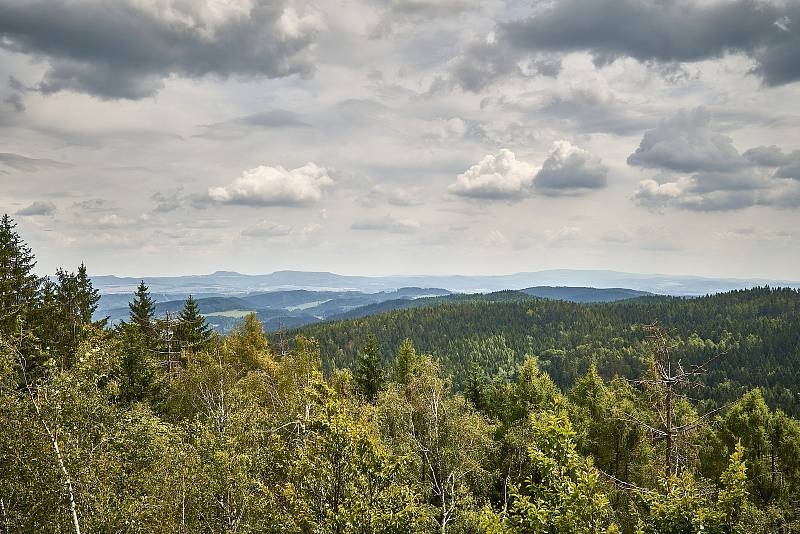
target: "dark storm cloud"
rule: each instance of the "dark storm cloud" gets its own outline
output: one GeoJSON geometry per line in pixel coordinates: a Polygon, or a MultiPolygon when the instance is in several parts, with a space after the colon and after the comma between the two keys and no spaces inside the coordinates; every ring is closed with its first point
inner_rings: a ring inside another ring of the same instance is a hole
{"type": "Polygon", "coordinates": [[[561,0],[538,4],[529,18],[500,24],[498,35],[513,48],[523,52],[561,52],[586,51],[592,54],[596,64],[602,65],[621,57],[631,57],[643,62],[654,62],[662,65],[683,62],[692,62],[721,57],[727,53],[742,53],[756,62],[753,71],[768,85],[778,85],[800,80],[800,34],[796,25],[800,23],[800,4],[794,1],[784,3],[766,0],[739,0],[711,3],[682,0],[561,0]]]}
{"type": "Polygon", "coordinates": [[[45,158],[31,158],[17,154],[11,153],[0,153],[0,164],[4,165],[19,171],[30,172],[47,169],[60,169],[70,167],[65,163],[45,158]]]}
{"type": "Polygon", "coordinates": [[[110,99],[122,98],[137,99],[153,95],[163,86],[163,80],[171,75],[187,77],[217,76],[223,78],[233,75],[279,77],[295,74],[309,75],[314,69],[308,52],[322,26],[318,15],[298,15],[283,1],[257,0],[252,9],[238,12],[233,9],[221,17],[206,9],[204,3],[177,2],[156,8],[126,0],[103,1],[95,0],[0,0],[0,47],[46,60],[49,65],[39,86],[43,93],[72,90],[110,99]]]}

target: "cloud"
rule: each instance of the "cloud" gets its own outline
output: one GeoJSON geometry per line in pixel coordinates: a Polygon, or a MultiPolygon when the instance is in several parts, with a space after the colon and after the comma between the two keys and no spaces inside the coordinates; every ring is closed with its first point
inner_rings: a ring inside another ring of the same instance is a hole
{"type": "Polygon", "coordinates": [[[751,176],[751,181],[740,179],[736,175],[728,176],[727,183],[719,176],[717,188],[709,187],[700,175],[681,177],[674,181],[660,182],[654,179],[648,179],[640,182],[633,196],[634,201],[643,206],[655,209],[669,207],[704,212],[740,210],[758,205],[787,208],[800,208],[800,185],[775,182],[762,178],[760,182],[761,187],[755,187],[755,180],[751,176]],[[748,183],[747,187],[742,187],[742,182],[748,183]]]}
{"type": "Polygon", "coordinates": [[[800,4],[793,2],[742,0],[710,2],[679,0],[644,1],[638,0],[561,0],[557,2],[538,3],[530,17],[499,24],[498,37],[508,43],[510,47],[521,52],[541,52],[564,53],[582,51],[592,54],[595,64],[602,65],[621,57],[631,57],[640,61],[665,65],[719,58],[729,53],[743,54],[755,62],[754,72],[768,85],[780,85],[800,79],[800,32],[794,31],[792,21],[800,20],[800,4]]]}
{"type": "Polygon", "coordinates": [[[164,80],[173,75],[189,78],[212,76],[224,78],[231,76],[279,78],[295,74],[310,75],[314,69],[312,52],[315,40],[324,27],[322,16],[316,11],[299,13],[285,0],[235,0],[223,4],[209,0],[195,2],[120,0],[110,1],[88,0],[0,0],[0,47],[47,61],[48,66],[38,87],[44,94],[67,90],[85,93],[108,99],[138,99],[151,96],[163,88],[164,80]]]}
{"type": "Polygon", "coordinates": [[[276,109],[251,114],[220,122],[201,126],[203,131],[194,137],[225,140],[240,138],[259,130],[274,130],[288,128],[299,128],[310,126],[301,119],[300,115],[288,110],[276,109]]]}
{"type": "Polygon", "coordinates": [[[33,172],[46,169],[61,169],[71,167],[68,164],[45,158],[31,158],[12,153],[0,153],[0,163],[19,171],[28,172],[33,172]]]}
{"type": "Polygon", "coordinates": [[[517,62],[517,55],[503,43],[498,43],[492,34],[487,40],[477,40],[466,44],[460,54],[452,60],[449,66],[447,79],[439,79],[432,88],[432,93],[439,89],[458,87],[465,91],[477,93],[483,90],[498,80],[523,74],[517,62]]]}
{"type": "Polygon", "coordinates": [[[537,174],[534,183],[535,187],[549,195],[568,194],[583,190],[604,188],[607,183],[608,168],[603,164],[599,158],[565,140],[554,142],[553,148],[537,174]]]}
{"type": "Polygon", "coordinates": [[[324,190],[334,183],[327,170],[311,162],[299,168],[288,170],[280,166],[260,166],[243,172],[242,175],[226,186],[209,188],[206,199],[214,203],[256,206],[291,206],[296,207],[313,205],[321,199],[324,190]]]}
{"type": "Polygon", "coordinates": [[[472,166],[465,172],[458,175],[455,182],[449,185],[448,190],[451,194],[474,199],[516,201],[529,197],[535,188],[547,196],[574,194],[593,189],[599,189],[606,186],[608,169],[599,158],[565,140],[561,140],[554,143],[551,151],[539,170],[526,162],[517,160],[514,153],[507,149],[502,149],[495,155],[487,155],[478,163],[472,166]]]}
{"type": "Polygon", "coordinates": [[[645,133],[639,147],[627,160],[630,165],[657,169],[662,172],[652,178],[640,181],[632,199],[640,205],[655,209],[671,207],[696,211],[716,211],[737,210],[759,205],[786,208],[800,208],[800,150],[786,154],[778,146],[761,146],[739,153],[731,139],[715,130],[709,114],[701,107],[690,112],[681,111],[654,129],[645,133]]]}
{"type": "Polygon", "coordinates": [[[679,172],[714,171],[729,171],[741,167],[744,161],[733,145],[731,138],[713,130],[711,126],[711,115],[705,108],[699,107],[691,111],[681,110],[673,117],[665,121],[655,128],[645,132],[640,144],[634,153],[629,156],[627,161],[629,165],[650,168],[668,169],[679,172]]]}
{"type": "Polygon", "coordinates": [[[289,235],[292,231],[292,227],[287,225],[281,224],[265,220],[263,220],[255,225],[242,231],[241,234],[244,237],[262,238],[265,237],[279,237],[289,235]]]}
{"type": "Polygon", "coordinates": [[[109,211],[115,209],[108,205],[108,203],[105,199],[97,198],[93,198],[80,201],[73,202],[72,207],[78,210],[83,211],[90,211],[94,212],[101,211],[109,211]]]}
{"type": "Polygon", "coordinates": [[[402,234],[413,233],[420,229],[421,226],[418,220],[412,218],[400,219],[388,214],[382,217],[361,219],[352,223],[350,228],[353,230],[370,231],[383,231],[393,233],[400,233],[402,234]]]}
{"type": "Polygon", "coordinates": [[[515,155],[511,150],[502,149],[495,155],[487,155],[478,163],[472,166],[465,172],[457,176],[456,181],[447,188],[451,194],[469,198],[488,200],[519,200],[529,195],[533,182],[536,170],[532,165],[516,159],[515,155]]]}
{"type": "Polygon", "coordinates": [[[183,207],[187,198],[183,191],[183,187],[179,187],[170,192],[163,192],[159,191],[154,193],[150,199],[157,203],[153,211],[155,213],[166,213],[171,212],[183,207]]]}
{"type": "Polygon", "coordinates": [[[796,150],[790,153],[784,153],[782,149],[774,145],[757,147],[743,152],[743,157],[758,166],[775,168],[773,177],[800,180],[800,150],[796,150]]]}
{"type": "Polygon", "coordinates": [[[481,2],[475,0],[381,0],[375,3],[382,11],[380,21],[370,32],[370,37],[375,38],[385,37],[391,34],[396,26],[413,23],[421,23],[438,19],[453,17],[479,7],[481,2]]]}
{"type": "Polygon", "coordinates": [[[403,206],[403,207],[420,205],[424,203],[421,197],[422,188],[418,187],[406,188],[407,189],[395,188],[393,189],[378,185],[376,185],[364,193],[356,197],[356,202],[363,207],[372,208],[384,203],[395,206],[403,206]]]}
{"type": "Polygon", "coordinates": [[[25,217],[26,216],[53,216],[57,209],[54,203],[47,201],[34,201],[28,206],[17,211],[16,215],[25,217]]]}
{"type": "Polygon", "coordinates": [[[105,229],[119,228],[132,225],[134,221],[121,217],[116,214],[110,214],[102,216],[91,222],[89,224],[98,228],[107,228],[105,229]]]}
{"type": "Polygon", "coordinates": [[[566,122],[568,126],[582,133],[610,133],[621,135],[637,134],[645,129],[650,128],[654,125],[654,119],[635,110],[633,106],[619,99],[611,92],[595,85],[571,86],[568,92],[549,95],[536,111],[549,118],[553,118],[566,122]]]}

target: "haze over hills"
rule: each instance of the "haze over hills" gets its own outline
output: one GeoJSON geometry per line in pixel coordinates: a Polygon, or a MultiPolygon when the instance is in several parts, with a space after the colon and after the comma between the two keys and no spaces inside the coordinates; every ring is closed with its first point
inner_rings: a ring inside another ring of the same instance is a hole
{"type": "MultiPolygon", "coordinates": [[[[439,288],[453,292],[475,293],[513,289],[518,290],[540,286],[555,286],[605,288],[622,288],[658,294],[678,296],[695,296],[767,285],[774,286],[800,288],[800,282],[796,281],[755,278],[737,279],[679,275],[645,274],[603,270],[581,270],[560,269],[502,275],[413,275],[391,276],[349,276],[327,272],[279,271],[267,274],[252,275],[226,271],[218,271],[211,274],[167,277],[144,277],[145,282],[156,300],[171,300],[176,296],[183,298],[190,293],[197,297],[216,295],[230,295],[239,296],[249,293],[299,289],[321,291],[357,291],[370,293],[392,291],[407,287],[426,287],[439,288]]],[[[92,278],[95,286],[105,295],[132,294],[141,279],[133,277],[97,276],[92,278]]],[[[119,297],[112,297],[115,301],[119,303],[119,297]]]]}

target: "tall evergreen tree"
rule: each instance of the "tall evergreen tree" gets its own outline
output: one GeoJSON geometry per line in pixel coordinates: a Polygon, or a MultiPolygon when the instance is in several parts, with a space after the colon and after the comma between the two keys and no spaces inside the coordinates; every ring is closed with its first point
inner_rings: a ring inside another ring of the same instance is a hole
{"type": "Polygon", "coordinates": [[[74,273],[70,273],[63,269],[58,269],[56,273],[55,308],[52,312],[59,319],[55,329],[51,334],[62,367],[70,366],[73,352],[76,348],[81,324],[78,307],[79,301],[78,279],[74,273]]]}
{"type": "Polygon", "coordinates": [[[465,387],[465,396],[472,404],[475,409],[481,411],[485,409],[484,400],[485,396],[486,378],[484,371],[474,360],[470,367],[467,377],[465,387]]]}
{"type": "Polygon", "coordinates": [[[406,338],[401,345],[396,358],[392,377],[395,382],[401,384],[406,384],[409,382],[413,368],[417,359],[417,355],[411,339],[406,338]]]}
{"type": "Polygon", "coordinates": [[[200,312],[195,299],[190,294],[178,318],[177,333],[178,339],[183,347],[192,350],[200,350],[208,343],[211,338],[211,329],[208,325],[205,318],[200,312]]]}
{"type": "Polygon", "coordinates": [[[18,329],[18,323],[27,323],[36,306],[42,281],[33,271],[36,264],[35,257],[30,248],[15,230],[16,224],[6,213],[0,220],[0,333],[10,334],[18,329]]]}
{"type": "Polygon", "coordinates": [[[154,328],[155,304],[150,296],[148,288],[142,279],[139,285],[133,301],[129,303],[130,315],[130,322],[139,329],[140,333],[149,336],[153,334],[154,328]]]}
{"type": "Polygon", "coordinates": [[[354,378],[357,386],[362,395],[371,401],[375,399],[382,385],[383,379],[381,365],[380,351],[377,339],[374,335],[370,335],[367,340],[366,344],[356,363],[356,368],[354,378]]]}
{"type": "MultiPolygon", "coordinates": [[[[82,262],[78,269],[77,276],[77,283],[78,295],[77,310],[80,321],[83,325],[93,323],[93,316],[98,307],[101,297],[98,289],[94,288],[91,279],[87,274],[86,265],[82,262]]],[[[100,326],[104,326],[107,320],[101,320],[96,323],[100,326]]]]}

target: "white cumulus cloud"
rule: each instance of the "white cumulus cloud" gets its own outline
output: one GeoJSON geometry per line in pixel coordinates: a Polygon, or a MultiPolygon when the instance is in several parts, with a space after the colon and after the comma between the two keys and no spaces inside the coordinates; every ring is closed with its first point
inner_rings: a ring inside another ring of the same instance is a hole
{"type": "Polygon", "coordinates": [[[215,203],[257,206],[307,206],[317,203],[321,198],[325,189],[334,183],[327,170],[311,162],[290,171],[281,166],[261,166],[245,171],[229,185],[210,188],[207,193],[208,199],[215,203]]]}
{"type": "Polygon", "coordinates": [[[448,187],[448,191],[452,194],[465,197],[489,200],[518,200],[527,196],[530,192],[536,171],[535,167],[523,161],[517,160],[514,153],[507,149],[501,149],[496,155],[485,155],[480,162],[472,166],[465,172],[458,175],[456,181],[448,187]]]}
{"type": "Polygon", "coordinates": [[[536,176],[535,183],[536,188],[541,189],[547,194],[554,195],[589,189],[598,189],[606,186],[608,169],[599,158],[565,140],[555,142],[551,151],[536,176]]]}

